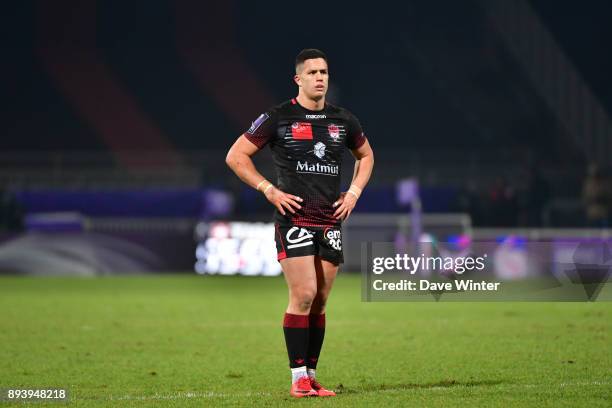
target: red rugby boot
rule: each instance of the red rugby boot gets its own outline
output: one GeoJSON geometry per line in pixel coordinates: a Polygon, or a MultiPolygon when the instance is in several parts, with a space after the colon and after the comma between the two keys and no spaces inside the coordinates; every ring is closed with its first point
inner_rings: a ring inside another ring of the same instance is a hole
{"type": "Polygon", "coordinates": [[[319,397],[336,396],[336,393],[323,387],[316,379],[312,378],[310,378],[311,387],[316,391],[319,397]]]}
{"type": "Polygon", "coordinates": [[[319,395],[311,386],[311,382],[308,376],[304,376],[299,378],[296,382],[291,385],[290,395],[296,398],[315,396],[319,395]]]}

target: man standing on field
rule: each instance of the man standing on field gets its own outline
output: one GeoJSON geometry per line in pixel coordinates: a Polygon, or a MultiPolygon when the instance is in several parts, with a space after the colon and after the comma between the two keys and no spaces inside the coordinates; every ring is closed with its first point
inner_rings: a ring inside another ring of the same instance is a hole
{"type": "Polygon", "coordinates": [[[327,59],[324,53],[316,49],[304,49],[296,58],[294,80],[299,89],[297,97],[273,107],[258,117],[247,131],[237,139],[227,154],[226,162],[241,180],[261,192],[275,208],[275,237],[278,256],[289,290],[289,302],[284,318],[283,326],[292,376],[291,395],[295,397],[312,396],[335,396],[334,392],[326,389],[317,381],[315,373],[325,334],[325,305],[340,265],[343,261],[341,223],[348,218],[370,177],[374,163],[373,152],[357,119],[347,110],[325,102],[329,76],[327,59]],[[278,176],[276,185],[264,178],[255,168],[250,157],[267,144],[271,148],[278,176]],[[347,147],[356,159],[352,183],[346,192],[340,192],[342,155],[347,147]]]}

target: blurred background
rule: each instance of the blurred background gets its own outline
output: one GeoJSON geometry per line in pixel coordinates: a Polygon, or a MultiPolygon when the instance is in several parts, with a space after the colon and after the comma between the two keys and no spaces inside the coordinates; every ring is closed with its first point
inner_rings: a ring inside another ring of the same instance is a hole
{"type": "MultiPolygon", "coordinates": [[[[271,207],[262,196],[239,181],[223,162],[228,148],[262,111],[298,94],[292,79],[295,55],[303,48],[318,47],[328,54],[331,78],[328,100],[349,109],[359,118],[374,149],[376,162],[374,174],[345,230],[346,270],[358,271],[360,244],[367,239],[401,243],[421,239],[457,242],[460,246],[479,239],[494,239],[517,250],[521,240],[607,239],[612,207],[612,80],[611,27],[612,6],[607,2],[568,3],[549,0],[479,1],[428,1],[298,4],[240,1],[23,1],[3,5],[2,22],[0,161],[0,273],[89,275],[151,271],[181,271],[205,273],[279,274],[271,235],[271,207]]],[[[267,148],[256,157],[257,168],[273,180],[274,171],[267,148]]],[[[346,157],[342,185],[347,188],[352,172],[352,160],[346,157]]],[[[510,275],[528,273],[511,269],[510,275]]]]}

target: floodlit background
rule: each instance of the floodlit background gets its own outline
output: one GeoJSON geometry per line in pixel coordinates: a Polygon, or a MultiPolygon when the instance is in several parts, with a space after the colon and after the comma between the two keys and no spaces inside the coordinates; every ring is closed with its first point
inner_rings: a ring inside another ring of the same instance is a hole
{"type": "MultiPolygon", "coordinates": [[[[420,211],[424,217],[410,234],[430,232],[441,224],[450,229],[433,234],[441,241],[466,233],[475,240],[518,235],[541,238],[595,236],[610,223],[612,135],[610,112],[612,101],[609,6],[602,2],[579,6],[550,1],[440,2],[412,1],[376,5],[332,3],[303,8],[285,3],[174,1],[134,2],[104,1],[25,1],[6,6],[3,11],[2,106],[2,136],[0,140],[0,187],[2,191],[0,270],[29,274],[122,272],[144,270],[208,270],[195,264],[196,245],[210,236],[210,224],[203,225],[193,239],[198,221],[271,221],[271,210],[264,198],[239,182],[223,163],[227,149],[262,111],[297,94],[292,78],[294,57],[302,48],[319,47],[329,55],[331,78],[329,100],[353,111],[361,121],[376,153],[376,171],[346,231],[348,241],[361,242],[370,225],[387,225],[385,241],[396,235],[401,220],[420,211]],[[78,257],[86,249],[98,253],[103,247],[115,259],[78,257]],[[51,241],[34,233],[80,231],[80,236],[61,234],[51,241]]],[[[267,148],[257,158],[258,167],[272,180],[275,176],[267,148]]],[[[344,169],[345,185],[352,172],[350,157],[344,169]]],[[[246,248],[247,253],[266,252],[266,248],[246,248]]],[[[267,268],[251,266],[251,274],[267,268]]]]}

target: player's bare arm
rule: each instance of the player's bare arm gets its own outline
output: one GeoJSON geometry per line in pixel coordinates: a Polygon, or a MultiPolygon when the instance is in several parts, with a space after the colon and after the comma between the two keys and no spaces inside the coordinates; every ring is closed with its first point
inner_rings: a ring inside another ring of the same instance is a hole
{"type": "Polygon", "coordinates": [[[334,214],[334,218],[347,220],[355,206],[358,199],[370,178],[374,163],[374,154],[367,139],[359,148],[350,150],[355,158],[355,164],[353,177],[351,185],[347,191],[341,193],[339,198],[333,205],[337,208],[334,214]]]}
{"type": "Polygon", "coordinates": [[[259,149],[242,134],[230,148],[226,157],[226,163],[239,178],[245,183],[261,192],[266,196],[267,200],[275,206],[282,215],[285,215],[285,209],[292,213],[301,208],[300,203],[302,198],[284,192],[277,188],[258,172],[251,158],[259,149]]]}

